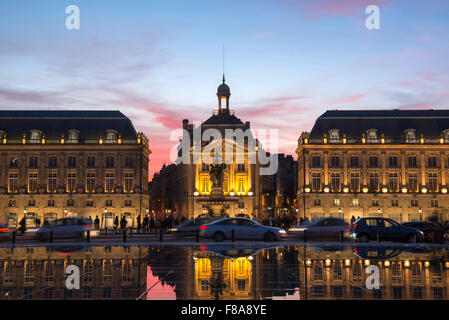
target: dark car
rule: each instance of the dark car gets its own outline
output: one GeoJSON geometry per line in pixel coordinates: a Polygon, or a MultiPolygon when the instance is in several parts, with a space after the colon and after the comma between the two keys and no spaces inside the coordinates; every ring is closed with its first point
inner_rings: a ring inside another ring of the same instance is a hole
{"type": "Polygon", "coordinates": [[[190,219],[185,221],[185,222],[178,226],[171,229],[170,230],[171,232],[175,232],[175,235],[180,237],[185,236],[195,236],[196,232],[200,230],[200,226],[206,224],[210,223],[216,220],[218,220],[218,218],[197,218],[195,219],[190,219]]]}
{"type": "Polygon", "coordinates": [[[12,234],[13,230],[7,225],[9,224],[4,223],[0,223],[0,242],[1,240],[5,240],[7,241],[12,239],[12,234]]]}
{"type": "Polygon", "coordinates": [[[423,241],[424,237],[424,233],[418,229],[404,226],[391,219],[383,218],[361,218],[354,222],[351,227],[350,233],[350,237],[355,239],[359,242],[368,242],[371,240],[377,240],[379,235],[381,241],[406,242],[414,243],[415,242],[423,241]]]}
{"type": "Polygon", "coordinates": [[[307,237],[310,239],[325,240],[323,239],[332,240],[336,240],[340,238],[341,231],[343,232],[343,236],[347,235],[350,229],[350,225],[342,219],[336,218],[322,218],[309,224],[307,223],[292,227],[288,231],[289,235],[300,237],[304,237],[304,231],[308,232],[307,233],[307,237]]]}
{"type": "Polygon", "coordinates": [[[407,227],[415,228],[423,232],[424,234],[424,241],[427,242],[444,243],[445,241],[445,236],[444,238],[445,230],[440,225],[432,223],[426,222],[407,222],[400,224],[407,227]]]}

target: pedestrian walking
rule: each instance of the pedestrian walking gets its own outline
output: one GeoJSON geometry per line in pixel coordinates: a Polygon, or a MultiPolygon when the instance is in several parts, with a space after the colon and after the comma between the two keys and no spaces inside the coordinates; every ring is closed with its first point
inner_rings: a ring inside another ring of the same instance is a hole
{"type": "Polygon", "coordinates": [[[94,221],[95,229],[99,230],[97,229],[99,229],[100,221],[98,215],[97,215],[94,221]]]}
{"type": "Polygon", "coordinates": [[[148,216],[145,216],[143,220],[143,232],[146,233],[148,232],[149,220],[148,216]]]}
{"type": "Polygon", "coordinates": [[[114,220],[114,228],[116,234],[117,232],[117,231],[119,224],[119,219],[117,215],[114,220]]]}
{"type": "Polygon", "coordinates": [[[352,216],[351,219],[351,226],[356,220],[355,216],[352,216]]]}
{"type": "Polygon", "coordinates": [[[36,227],[40,227],[41,222],[40,218],[36,218],[36,227]]]}
{"type": "Polygon", "coordinates": [[[126,229],[127,224],[127,220],[124,215],[123,215],[120,221],[120,225],[121,229],[124,229],[122,230],[126,229]]]}
{"type": "Polygon", "coordinates": [[[140,233],[141,225],[141,215],[139,214],[137,218],[137,233],[141,234],[140,233]]]}
{"type": "Polygon", "coordinates": [[[154,218],[152,216],[149,220],[149,227],[150,231],[153,231],[154,230],[155,222],[154,218]]]}
{"type": "Polygon", "coordinates": [[[26,229],[26,221],[25,216],[24,219],[23,217],[19,223],[20,227],[19,226],[19,231],[21,231],[23,235],[25,233],[26,229]]]}

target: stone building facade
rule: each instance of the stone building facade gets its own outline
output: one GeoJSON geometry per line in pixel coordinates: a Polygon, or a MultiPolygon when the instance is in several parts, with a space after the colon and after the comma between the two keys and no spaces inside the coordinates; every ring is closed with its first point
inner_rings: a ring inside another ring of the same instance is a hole
{"type": "Polygon", "coordinates": [[[449,110],[420,110],[408,111],[402,110],[374,111],[328,111],[317,119],[312,130],[301,134],[296,152],[298,156],[298,207],[300,215],[315,218],[333,216],[349,220],[353,217],[370,217],[379,216],[391,218],[399,222],[433,219],[441,222],[448,220],[449,199],[448,194],[449,136],[449,110]]]}
{"type": "Polygon", "coordinates": [[[119,111],[0,111],[0,118],[0,183],[0,219],[15,227],[22,218],[26,218],[27,227],[34,227],[38,218],[41,223],[65,216],[99,217],[102,227],[111,227],[114,216],[125,216],[130,227],[138,214],[145,214],[149,204],[148,187],[148,165],[150,152],[147,138],[141,133],[136,132],[130,120],[119,111]]]}

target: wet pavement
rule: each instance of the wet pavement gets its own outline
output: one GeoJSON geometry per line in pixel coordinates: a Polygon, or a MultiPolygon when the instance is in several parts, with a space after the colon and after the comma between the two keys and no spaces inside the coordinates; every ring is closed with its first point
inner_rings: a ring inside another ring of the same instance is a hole
{"type": "Polygon", "coordinates": [[[178,299],[223,300],[295,299],[300,300],[341,299],[360,300],[364,299],[437,300],[449,298],[449,246],[418,244],[382,244],[324,243],[254,242],[224,243],[186,241],[174,243],[122,243],[118,242],[105,244],[74,242],[33,245],[25,244],[15,245],[3,244],[0,248],[0,299],[20,300],[25,299],[140,299],[145,300],[178,299]],[[65,271],[68,265],[76,265],[80,271],[80,290],[70,290],[65,287],[65,271]],[[368,289],[366,281],[370,274],[365,271],[371,266],[377,266],[380,277],[379,289],[368,289]]]}

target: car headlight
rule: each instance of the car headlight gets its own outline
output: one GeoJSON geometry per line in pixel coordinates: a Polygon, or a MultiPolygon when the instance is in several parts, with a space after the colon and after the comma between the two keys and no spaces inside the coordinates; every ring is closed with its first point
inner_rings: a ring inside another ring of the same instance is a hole
{"type": "Polygon", "coordinates": [[[286,231],[282,229],[278,231],[280,232],[278,233],[285,234],[286,232],[286,231]]]}

